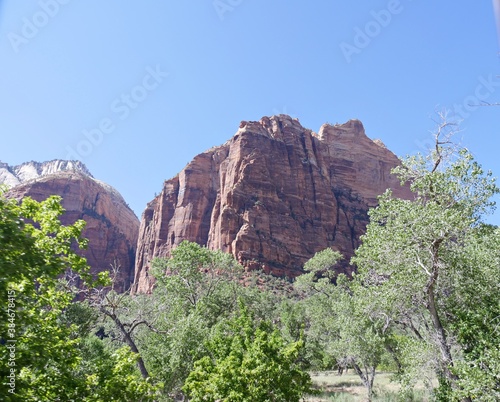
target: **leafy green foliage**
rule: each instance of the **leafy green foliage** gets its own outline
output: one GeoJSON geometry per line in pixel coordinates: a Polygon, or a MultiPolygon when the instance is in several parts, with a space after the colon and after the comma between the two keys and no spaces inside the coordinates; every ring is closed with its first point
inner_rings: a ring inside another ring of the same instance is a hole
{"type": "Polygon", "coordinates": [[[131,402],[140,401],[144,402],[156,400],[156,394],[155,389],[158,387],[152,385],[150,380],[144,380],[137,374],[137,355],[131,352],[127,345],[114,350],[106,345],[94,336],[90,336],[82,341],[81,347],[83,360],[81,365],[79,374],[85,379],[85,388],[79,392],[79,399],[90,402],[111,401],[127,401],[131,402]]]}
{"type": "MultiPolygon", "coordinates": [[[[0,311],[2,320],[0,336],[2,343],[0,350],[2,361],[7,363],[0,366],[0,374],[2,378],[2,395],[6,401],[98,400],[103,395],[113,393],[115,400],[138,400],[139,392],[132,398],[126,397],[130,390],[117,383],[122,370],[132,375],[130,361],[135,358],[123,350],[109,360],[112,374],[106,373],[107,382],[114,390],[109,392],[101,387],[102,394],[93,389],[91,378],[99,378],[97,367],[103,363],[100,356],[86,373],[84,368],[88,364],[83,357],[81,337],[85,330],[66,315],[74,295],[67,283],[59,279],[69,268],[90,284],[91,280],[85,259],[77,255],[71,248],[74,243],[85,246],[86,242],[80,235],[85,223],[79,220],[73,225],[63,226],[58,219],[63,210],[58,197],[51,197],[40,203],[26,197],[20,205],[13,200],[6,200],[0,193],[0,291],[7,302],[7,308],[0,311]]],[[[149,385],[139,380],[134,383],[143,395],[151,394],[149,385]]]]}
{"type": "Polygon", "coordinates": [[[472,231],[461,249],[461,253],[456,253],[454,264],[461,267],[453,281],[455,291],[454,298],[450,299],[449,308],[453,315],[450,321],[450,326],[462,348],[462,359],[456,362],[455,371],[459,378],[459,389],[456,393],[459,398],[469,395],[475,400],[500,400],[500,353],[498,348],[500,337],[500,284],[497,280],[500,276],[500,229],[487,226],[482,226],[472,231]]]}
{"type": "MultiPolygon", "coordinates": [[[[281,302],[286,299],[284,295],[293,290],[290,283],[266,275],[250,274],[243,275],[243,269],[230,255],[217,251],[210,250],[195,243],[185,241],[174,250],[170,259],[155,259],[152,264],[156,282],[152,295],[147,297],[147,304],[151,312],[142,317],[152,325],[138,327],[135,338],[142,357],[146,361],[150,374],[164,383],[164,392],[173,398],[182,396],[181,388],[194,366],[194,362],[209,354],[207,342],[214,328],[231,319],[238,308],[237,300],[242,299],[257,321],[280,321],[281,302]]],[[[291,343],[299,340],[300,325],[296,320],[288,320],[289,337],[285,338],[291,343]]],[[[139,317],[139,309],[122,310],[130,323],[130,316],[139,317]]],[[[303,354],[304,348],[299,349],[303,354]]]]}
{"type": "Polygon", "coordinates": [[[157,281],[156,294],[161,297],[160,293],[164,295],[170,299],[171,309],[182,314],[197,310],[213,322],[224,312],[232,309],[235,302],[235,290],[242,268],[231,255],[222,252],[210,250],[193,242],[184,241],[175,248],[170,259],[154,259],[152,265],[152,271],[157,281]]]}
{"type": "Polygon", "coordinates": [[[380,364],[384,349],[385,333],[387,329],[384,322],[366,315],[362,299],[363,288],[355,282],[351,282],[342,274],[336,278],[336,285],[332,282],[331,277],[335,274],[327,269],[333,266],[341,256],[337,253],[327,249],[318,253],[306,263],[305,267],[314,270],[296,279],[296,286],[308,291],[308,297],[301,303],[305,305],[308,320],[307,335],[307,341],[319,344],[324,354],[323,358],[325,363],[334,364],[339,367],[353,367],[367,389],[368,396],[371,398],[376,366],[380,364]],[[317,277],[317,272],[321,272],[321,277],[317,277]]]}
{"type": "Polygon", "coordinates": [[[440,380],[440,388],[437,393],[447,400],[475,397],[486,394],[484,401],[499,395],[499,373],[490,359],[498,333],[493,321],[498,315],[498,280],[499,270],[498,247],[488,247],[490,243],[497,244],[498,232],[481,224],[481,216],[493,206],[490,199],[498,190],[490,173],[485,173],[465,149],[455,154],[438,143],[435,150],[427,157],[418,156],[409,158],[395,171],[403,182],[409,182],[415,195],[413,200],[394,199],[389,191],[380,198],[378,207],[370,211],[371,222],[353,261],[359,268],[358,279],[365,289],[363,297],[367,316],[386,321],[399,335],[395,347],[402,369],[401,376],[410,385],[409,378],[418,379],[416,373],[433,372],[440,380]]]}
{"type": "Polygon", "coordinates": [[[302,340],[290,344],[286,344],[277,329],[273,329],[269,323],[261,322],[256,325],[247,309],[241,304],[240,314],[233,319],[222,323],[216,327],[214,333],[208,344],[208,350],[210,354],[195,362],[194,369],[189,375],[183,388],[192,402],[201,401],[269,401],[298,402],[305,392],[313,392],[311,388],[311,380],[308,374],[301,370],[296,361],[303,344],[302,340]]]}
{"type": "Polygon", "coordinates": [[[85,222],[79,221],[72,226],[61,226],[58,217],[62,212],[58,197],[51,197],[40,203],[26,197],[20,206],[15,201],[3,199],[0,195],[0,249],[0,264],[2,272],[0,279],[0,289],[4,298],[12,294],[12,309],[2,309],[2,325],[1,338],[8,342],[1,348],[2,360],[7,361],[9,350],[13,352],[12,366],[2,365],[2,379],[6,379],[10,367],[16,371],[15,394],[4,392],[13,399],[32,400],[37,398],[51,400],[60,395],[70,399],[79,385],[72,375],[80,360],[76,347],[78,342],[72,335],[73,327],[60,324],[60,316],[73,297],[56,278],[70,268],[88,279],[86,261],[71,250],[71,243],[76,240],[84,246],[85,242],[80,237],[85,222]],[[6,319],[5,314],[9,314],[9,320],[6,319]]]}
{"type": "Polygon", "coordinates": [[[135,337],[138,346],[152,376],[161,380],[164,385],[164,392],[174,397],[180,395],[182,385],[193,367],[194,361],[206,354],[205,342],[213,326],[230,315],[235,308],[240,286],[239,280],[242,269],[230,255],[217,251],[210,250],[195,243],[185,241],[175,248],[170,259],[153,259],[152,269],[156,282],[153,292],[147,299],[147,313],[144,309],[123,310],[123,321],[132,323],[131,316],[149,323],[138,328],[135,337]]]}
{"type": "MultiPolygon", "coordinates": [[[[307,261],[304,266],[304,269],[310,273],[319,274],[324,278],[333,276],[333,271],[330,270],[337,262],[343,258],[341,254],[329,248],[316,253],[313,258],[307,261]]],[[[312,276],[309,273],[308,277],[312,276]]]]}

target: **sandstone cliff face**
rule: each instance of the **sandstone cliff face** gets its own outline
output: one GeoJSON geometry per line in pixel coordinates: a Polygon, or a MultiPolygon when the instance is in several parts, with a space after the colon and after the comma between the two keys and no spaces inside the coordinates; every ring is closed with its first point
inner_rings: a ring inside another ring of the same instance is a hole
{"type": "Polygon", "coordinates": [[[80,218],[87,222],[83,235],[89,239],[88,249],[78,252],[86,257],[93,273],[109,270],[111,265],[115,262],[121,266],[115,288],[118,292],[130,289],[134,274],[135,250],[138,236],[139,220],[125,202],[119,193],[110,186],[93,178],[81,162],[57,160],[43,163],[29,162],[19,166],[11,167],[5,164],[0,164],[0,181],[11,186],[6,196],[18,199],[29,196],[38,201],[44,200],[51,195],[59,195],[63,198],[62,205],[66,211],[61,218],[62,224],[71,224],[80,218]]]}
{"type": "MultiPolygon", "coordinates": [[[[408,188],[401,188],[398,181],[389,171],[399,163],[397,158],[379,142],[373,141],[366,136],[361,122],[353,120],[341,125],[323,125],[318,134],[302,127],[298,121],[284,114],[254,122],[243,122],[233,138],[220,147],[213,148],[197,156],[174,178],[165,182],[161,193],[147,205],[142,217],[138,242],[134,291],[146,292],[151,289],[152,283],[148,274],[150,261],[155,257],[168,256],[171,249],[184,240],[194,241],[213,249],[219,249],[231,253],[249,269],[260,267],[273,275],[294,277],[300,274],[303,264],[318,251],[331,247],[343,253],[347,260],[351,257],[368,222],[367,209],[376,204],[376,197],[388,188],[392,188],[396,196],[411,197],[408,188]]],[[[343,269],[349,273],[350,268],[345,265],[343,269]]]]}

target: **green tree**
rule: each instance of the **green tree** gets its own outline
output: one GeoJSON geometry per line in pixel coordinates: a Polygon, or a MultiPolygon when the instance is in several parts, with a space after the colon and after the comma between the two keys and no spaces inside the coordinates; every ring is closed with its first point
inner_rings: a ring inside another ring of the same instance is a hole
{"type": "Polygon", "coordinates": [[[306,308],[308,323],[306,332],[309,342],[315,342],[323,347],[325,363],[333,362],[340,368],[352,367],[359,376],[366,388],[368,399],[372,401],[375,369],[380,364],[388,328],[384,321],[365,314],[362,296],[363,288],[355,281],[351,281],[343,274],[337,276],[331,269],[341,258],[340,254],[330,249],[326,249],[318,253],[305,264],[304,268],[308,272],[297,279],[295,286],[306,291],[307,296],[302,302],[306,308]]]}
{"type": "Polygon", "coordinates": [[[296,363],[300,350],[303,346],[302,340],[288,344],[285,343],[278,330],[268,323],[264,322],[256,323],[252,318],[247,308],[241,304],[239,313],[236,317],[217,326],[207,346],[210,354],[195,362],[194,369],[189,375],[183,388],[191,401],[213,401],[222,400],[230,402],[257,401],[269,401],[298,402],[303,394],[307,392],[313,392],[309,375],[300,368],[296,363]]]}
{"type": "Polygon", "coordinates": [[[103,341],[92,335],[81,340],[80,347],[82,355],[82,362],[77,373],[85,379],[85,389],[79,390],[78,399],[87,402],[116,401],[138,402],[155,401],[158,396],[156,392],[157,387],[152,384],[151,379],[145,380],[137,373],[137,362],[139,355],[131,352],[128,346],[123,346],[117,349],[106,345],[103,341]]]}
{"type": "Polygon", "coordinates": [[[110,325],[104,322],[100,311],[94,304],[93,300],[87,299],[81,302],[74,302],[65,309],[61,320],[62,324],[71,325],[76,329],[74,336],[78,338],[78,351],[81,357],[81,361],[74,373],[75,378],[80,378],[84,381],[85,387],[78,390],[78,398],[83,401],[96,402],[105,400],[114,401],[149,401],[158,400],[162,384],[150,377],[144,379],[141,375],[139,361],[141,357],[138,352],[133,352],[129,344],[118,340],[121,334],[119,330],[113,333],[114,321],[110,320],[110,325]]]}
{"type": "MultiPolygon", "coordinates": [[[[72,270],[90,284],[91,280],[85,259],[77,255],[72,249],[74,243],[84,247],[87,241],[80,236],[85,222],[79,220],[73,225],[63,226],[58,218],[63,211],[59,197],[51,197],[40,203],[26,197],[20,204],[13,200],[6,199],[0,193],[0,290],[6,302],[0,313],[2,320],[0,332],[2,343],[0,350],[2,361],[0,372],[2,379],[2,393],[5,401],[22,401],[89,400],[91,395],[99,397],[99,393],[93,393],[91,385],[95,377],[96,365],[90,371],[85,371],[78,325],[65,319],[64,314],[68,310],[75,295],[65,281],[60,279],[68,270],[72,270]]],[[[114,367],[127,367],[128,362],[136,357],[122,350],[114,359],[114,367]]],[[[122,400],[139,400],[135,399],[120,399],[120,395],[127,395],[118,385],[114,388],[115,398],[122,400]]],[[[152,392],[147,383],[141,389],[146,396],[152,392]]],[[[94,364],[103,364],[102,359],[94,364]]]]}
{"type": "Polygon", "coordinates": [[[15,377],[15,393],[7,392],[9,388],[5,388],[5,395],[13,400],[32,400],[37,399],[54,400],[57,395],[67,399],[74,397],[75,389],[82,385],[73,376],[73,372],[81,361],[76,348],[79,341],[72,336],[73,328],[60,325],[59,318],[63,310],[71,301],[73,295],[67,292],[57,278],[70,268],[88,279],[86,261],[71,250],[72,242],[77,241],[84,246],[85,242],[80,235],[85,223],[81,220],[70,226],[62,226],[58,218],[62,211],[58,197],[51,197],[40,203],[28,198],[19,205],[13,200],[7,200],[0,196],[0,249],[0,265],[1,269],[0,288],[5,301],[9,295],[8,309],[2,309],[2,327],[1,338],[7,341],[1,348],[3,362],[10,362],[1,366],[3,387],[7,386],[8,374],[15,377]]]}
{"type": "Polygon", "coordinates": [[[123,333],[122,329],[129,332],[129,338],[136,346],[150,375],[164,383],[164,392],[173,398],[182,397],[181,387],[193,367],[193,362],[207,353],[205,343],[214,325],[232,314],[236,307],[236,302],[241,286],[239,282],[242,269],[232,256],[218,251],[210,250],[195,243],[184,241],[172,251],[171,259],[159,258],[153,260],[152,269],[156,282],[151,295],[114,295],[120,298],[120,303],[107,302],[107,311],[114,311],[114,315],[123,325],[119,332],[123,333]]]}
{"type": "Polygon", "coordinates": [[[490,172],[485,173],[466,149],[458,150],[451,147],[446,132],[450,127],[443,122],[436,135],[436,147],[427,157],[419,155],[405,159],[400,167],[394,170],[403,183],[410,183],[415,198],[408,200],[393,198],[389,190],[380,198],[378,207],[370,211],[370,223],[353,260],[359,271],[359,279],[366,289],[367,315],[386,320],[403,332],[399,346],[405,372],[417,369],[434,371],[439,379],[440,387],[436,394],[446,400],[462,399],[467,400],[477,396],[468,391],[468,372],[473,366],[476,376],[487,374],[494,386],[486,391],[486,399],[498,393],[498,365],[492,364],[487,368],[476,360],[476,352],[488,359],[495,354],[492,340],[499,335],[493,320],[498,314],[498,281],[488,282],[486,278],[498,278],[498,248],[487,248],[483,242],[486,229],[480,218],[494,206],[490,199],[498,190],[490,172]],[[484,336],[489,340],[482,347],[476,343],[484,336]],[[488,319],[483,322],[480,318],[484,313],[488,319]]]}
{"type": "Polygon", "coordinates": [[[460,250],[455,254],[453,263],[461,268],[452,279],[451,287],[455,289],[454,297],[449,300],[448,308],[451,313],[450,327],[462,348],[462,359],[455,362],[455,371],[459,379],[459,387],[455,394],[459,397],[470,395],[473,400],[486,401],[500,400],[500,351],[498,347],[500,342],[500,284],[498,280],[500,276],[500,229],[484,225],[472,230],[460,250]]]}
{"type": "Polygon", "coordinates": [[[215,322],[221,314],[234,308],[236,291],[242,268],[232,256],[219,250],[210,250],[193,242],[184,241],[173,250],[169,259],[157,258],[153,260],[152,267],[153,274],[157,280],[156,291],[157,296],[168,295],[172,304],[170,308],[185,313],[195,310],[202,312],[210,321],[215,322]]]}

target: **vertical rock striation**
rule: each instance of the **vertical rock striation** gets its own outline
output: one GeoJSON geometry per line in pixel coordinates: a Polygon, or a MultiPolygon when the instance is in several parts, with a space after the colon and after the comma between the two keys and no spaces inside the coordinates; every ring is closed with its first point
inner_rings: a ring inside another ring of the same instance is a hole
{"type": "MultiPolygon", "coordinates": [[[[372,141],[366,136],[361,122],[353,120],[341,125],[323,125],[317,134],[301,126],[298,120],[285,115],[262,118],[259,122],[241,122],[240,127],[232,139],[195,157],[177,176],[165,182],[161,193],[148,204],[143,214],[139,234],[133,292],[148,292],[152,285],[148,271],[153,257],[168,256],[172,249],[185,239],[233,254],[241,263],[250,269],[259,267],[274,275],[295,277],[301,273],[303,264],[318,251],[331,247],[343,253],[347,260],[351,257],[368,222],[367,212],[369,207],[376,205],[378,195],[391,187],[397,196],[411,197],[409,189],[400,186],[398,180],[389,173],[400,161],[378,141],[372,141]]],[[[350,273],[346,264],[343,269],[350,273]]]]}

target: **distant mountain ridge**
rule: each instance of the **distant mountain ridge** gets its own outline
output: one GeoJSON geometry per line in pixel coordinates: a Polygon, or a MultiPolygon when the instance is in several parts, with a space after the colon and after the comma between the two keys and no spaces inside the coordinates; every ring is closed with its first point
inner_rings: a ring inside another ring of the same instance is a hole
{"type": "Polygon", "coordinates": [[[82,173],[92,178],[93,176],[84,164],[79,161],[72,161],[55,159],[47,162],[38,162],[34,161],[26,162],[16,166],[10,166],[6,163],[0,162],[0,183],[4,183],[10,187],[13,187],[31,180],[34,180],[40,177],[63,171],[73,171],[82,173]]]}
{"type": "Polygon", "coordinates": [[[51,195],[58,195],[62,197],[62,206],[66,211],[61,218],[62,224],[71,224],[80,219],[86,220],[87,224],[83,234],[89,241],[88,249],[77,251],[86,257],[93,273],[109,270],[112,264],[118,264],[120,268],[115,289],[119,291],[127,291],[131,286],[134,276],[135,254],[139,225],[139,220],[116,189],[105,183],[95,179],[85,165],[78,161],[53,160],[46,162],[27,162],[17,166],[13,166],[0,162],[0,183],[6,184],[9,188],[7,197],[18,199],[29,196],[38,201],[42,201],[51,195]]]}

